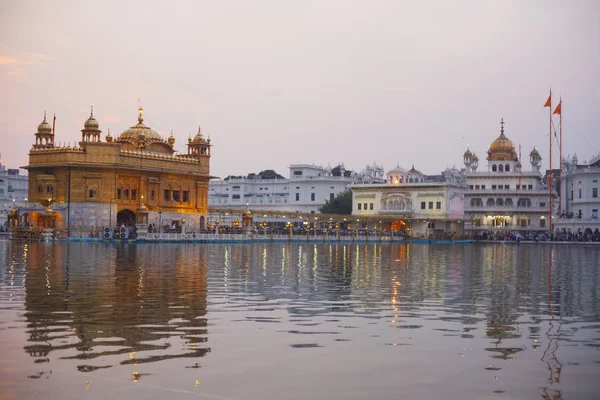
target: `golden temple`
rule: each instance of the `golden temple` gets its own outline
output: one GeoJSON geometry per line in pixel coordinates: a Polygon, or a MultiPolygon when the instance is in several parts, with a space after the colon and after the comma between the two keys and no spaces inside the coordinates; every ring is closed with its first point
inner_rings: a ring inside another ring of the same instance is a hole
{"type": "Polygon", "coordinates": [[[208,182],[210,178],[210,139],[203,136],[199,127],[196,136],[188,139],[186,154],[180,154],[174,150],[175,140],[173,133],[166,139],[144,123],[142,107],[138,111],[138,122],[114,138],[108,133],[103,141],[99,124],[94,116],[93,106],[81,132],[81,141],[73,146],[68,145],[58,146],[55,141],[55,133],[44,113],[44,118],[35,135],[35,143],[29,153],[29,164],[25,167],[29,172],[29,198],[27,207],[20,210],[19,225],[29,227],[43,227],[47,206],[55,216],[52,229],[87,232],[136,224],[143,225],[145,229],[186,225],[187,231],[206,229],[206,215],[208,203],[208,182]]]}

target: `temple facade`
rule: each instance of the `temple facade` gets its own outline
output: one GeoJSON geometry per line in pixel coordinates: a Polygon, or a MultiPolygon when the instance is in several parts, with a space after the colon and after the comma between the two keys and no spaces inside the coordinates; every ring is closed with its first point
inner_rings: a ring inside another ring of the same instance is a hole
{"type": "Polygon", "coordinates": [[[28,206],[19,210],[19,225],[35,227],[47,222],[49,214],[53,214],[55,228],[73,235],[81,235],[135,224],[152,225],[158,229],[184,228],[188,231],[205,229],[208,203],[208,182],[210,178],[210,139],[204,138],[199,127],[196,136],[188,139],[186,154],[179,154],[174,150],[175,139],[172,133],[170,137],[164,138],[151,128],[144,124],[143,109],[138,109],[138,122],[113,139],[109,131],[104,139],[92,110],[81,131],[81,141],[73,146],[57,146],[54,132],[45,115],[35,134],[35,143],[29,152],[29,164],[25,167],[29,172],[28,206]]]}
{"type": "Polygon", "coordinates": [[[501,120],[501,133],[491,144],[487,152],[487,168],[483,171],[478,171],[479,159],[468,147],[462,157],[466,168],[465,172],[468,188],[465,198],[465,231],[473,233],[482,232],[505,232],[509,231],[532,232],[541,232],[549,230],[550,206],[549,189],[543,182],[540,170],[542,158],[535,147],[529,154],[531,170],[523,170],[522,166],[513,143],[504,133],[504,122],[501,120]]]}

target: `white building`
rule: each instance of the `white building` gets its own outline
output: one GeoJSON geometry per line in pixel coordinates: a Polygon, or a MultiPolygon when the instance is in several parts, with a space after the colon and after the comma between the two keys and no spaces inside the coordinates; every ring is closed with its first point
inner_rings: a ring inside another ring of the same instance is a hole
{"type": "Polygon", "coordinates": [[[387,182],[383,184],[356,184],[351,186],[353,197],[352,215],[358,217],[380,217],[385,220],[388,229],[403,231],[413,238],[431,238],[440,239],[454,237],[463,233],[464,197],[466,190],[466,184],[462,173],[455,169],[447,169],[442,175],[431,178],[424,175],[413,167],[409,171],[398,166],[387,172],[387,182]]]}
{"type": "Polygon", "coordinates": [[[303,164],[290,165],[290,174],[288,179],[263,179],[259,176],[239,178],[230,178],[226,180],[211,180],[209,184],[209,207],[213,209],[224,209],[241,210],[247,207],[252,210],[282,212],[318,213],[320,207],[340,193],[345,191],[349,185],[357,180],[364,181],[383,181],[383,168],[375,165],[369,166],[362,172],[358,174],[346,170],[343,163],[334,168],[303,164]]]}
{"type": "Polygon", "coordinates": [[[599,212],[600,208],[600,154],[591,159],[587,164],[579,165],[576,154],[570,159],[562,160],[563,171],[561,177],[561,194],[562,210],[559,214],[559,218],[555,219],[554,228],[562,232],[569,232],[576,233],[580,231],[583,233],[591,234],[600,228],[599,212]]]}
{"type": "Polygon", "coordinates": [[[6,169],[5,166],[0,163],[0,226],[3,226],[6,221],[6,216],[8,212],[13,206],[19,207],[26,206],[28,190],[28,176],[21,174],[19,169],[6,169]]]}
{"type": "Polygon", "coordinates": [[[509,231],[545,231],[549,229],[548,217],[550,217],[549,190],[542,182],[542,176],[540,172],[541,162],[541,156],[535,148],[530,152],[530,162],[532,167],[531,171],[523,171],[513,144],[504,134],[504,122],[501,121],[501,135],[492,142],[487,153],[487,171],[477,171],[479,158],[468,149],[464,154],[463,158],[466,169],[465,173],[467,178],[468,190],[465,197],[465,231],[470,232],[509,231]]]}

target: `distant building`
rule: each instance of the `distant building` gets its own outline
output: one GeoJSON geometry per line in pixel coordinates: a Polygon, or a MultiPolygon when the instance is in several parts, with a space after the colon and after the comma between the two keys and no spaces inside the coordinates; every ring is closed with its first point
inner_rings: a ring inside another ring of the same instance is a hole
{"type": "Polygon", "coordinates": [[[578,164],[577,156],[575,155],[562,161],[563,171],[561,177],[561,195],[562,209],[558,214],[554,224],[555,232],[564,233],[570,232],[575,233],[584,233],[591,234],[600,228],[600,197],[599,193],[600,189],[600,154],[594,157],[586,164],[578,164]]]}
{"type": "Polygon", "coordinates": [[[467,189],[464,177],[458,169],[448,169],[438,176],[427,176],[412,167],[409,171],[397,166],[386,173],[387,181],[383,184],[355,184],[351,186],[353,197],[352,215],[356,217],[380,217],[387,222],[387,228],[398,231],[402,231],[414,238],[429,238],[442,239],[455,237],[463,233],[464,196],[467,189]]]}
{"type": "Polygon", "coordinates": [[[550,217],[549,190],[543,183],[540,171],[542,157],[535,148],[530,153],[530,162],[532,167],[531,171],[523,171],[514,144],[504,135],[504,122],[501,121],[501,135],[492,142],[487,152],[487,171],[477,171],[479,160],[477,156],[468,149],[464,152],[463,159],[466,168],[465,172],[468,188],[465,198],[465,231],[470,232],[519,231],[523,232],[532,231],[547,231],[549,227],[548,219],[550,217]]]}
{"type": "Polygon", "coordinates": [[[340,193],[345,191],[350,184],[357,181],[364,182],[383,182],[383,168],[376,165],[368,166],[359,174],[346,169],[343,163],[333,168],[306,164],[298,164],[290,165],[289,179],[268,179],[255,175],[248,177],[217,180],[210,180],[208,203],[210,208],[219,209],[242,210],[248,208],[252,210],[284,212],[318,213],[320,207],[340,193]]]}
{"type": "Polygon", "coordinates": [[[28,176],[20,173],[22,172],[18,169],[6,169],[5,166],[0,163],[0,231],[4,230],[4,227],[7,222],[7,215],[13,207],[20,207],[26,205],[27,201],[28,181],[28,176]]]}

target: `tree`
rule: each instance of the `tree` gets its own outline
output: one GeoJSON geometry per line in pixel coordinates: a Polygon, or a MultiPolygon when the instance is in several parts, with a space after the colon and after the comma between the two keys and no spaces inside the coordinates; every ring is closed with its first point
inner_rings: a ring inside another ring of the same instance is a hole
{"type": "Polygon", "coordinates": [[[273,170],[264,170],[256,174],[262,177],[262,179],[284,179],[284,177],[273,170]]]}
{"type": "Polygon", "coordinates": [[[321,206],[318,210],[322,213],[329,214],[345,214],[349,215],[352,211],[352,195],[351,191],[347,190],[347,191],[340,193],[333,199],[329,201],[326,201],[325,205],[321,206]]]}

